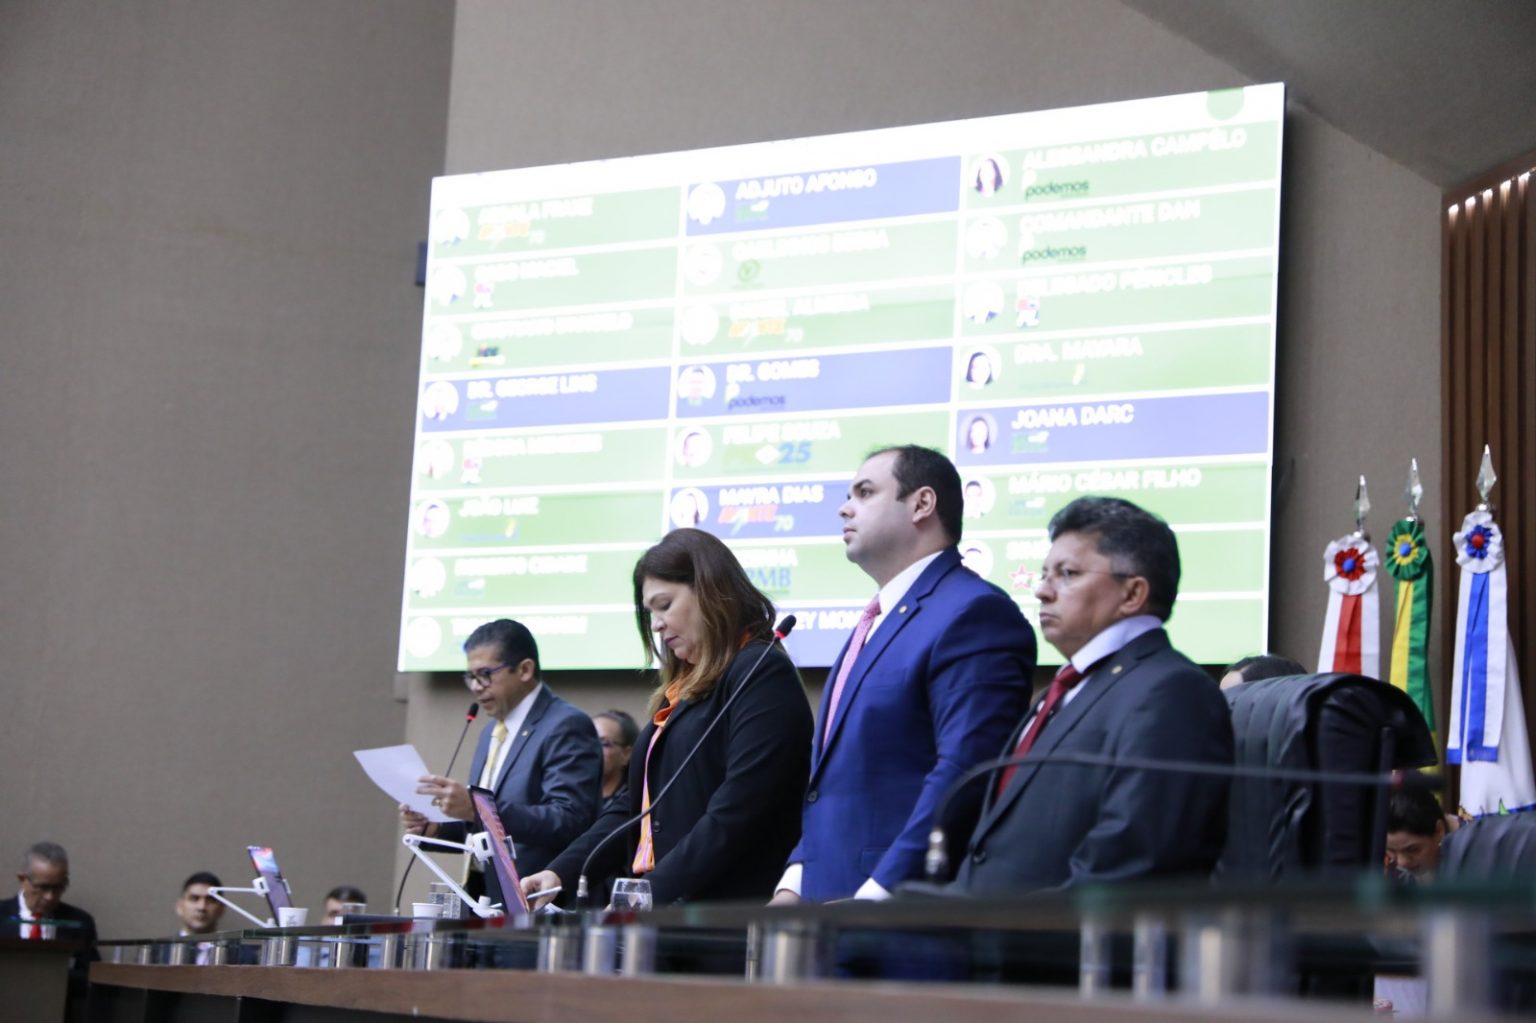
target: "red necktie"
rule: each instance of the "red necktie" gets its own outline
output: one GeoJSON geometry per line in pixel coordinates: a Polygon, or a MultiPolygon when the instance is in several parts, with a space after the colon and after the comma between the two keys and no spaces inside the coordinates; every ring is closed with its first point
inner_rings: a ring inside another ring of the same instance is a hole
{"type": "MultiPolygon", "coordinates": [[[[1050,684],[1046,696],[1034,718],[1020,739],[1012,754],[1015,758],[1024,756],[1030,751],[1040,731],[1066,694],[1084,677],[1069,660],[1058,672],[1050,684]]],[[[1012,779],[1019,765],[1011,763],[1000,775],[994,798],[1000,798],[1012,779]]]]}
{"type": "Polygon", "coordinates": [[[853,665],[864,644],[873,622],[881,611],[878,592],[867,606],[857,623],[834,684],[823,728],[824,732],[823,739],[824,744],[829,736],[845,683],[853,665]]]}
{"type": "Polygon", "coordinates": [[[41,940],[43,937],[43,928],[41,924],[33,922],[30,926],[29,940],[41,940]]]}

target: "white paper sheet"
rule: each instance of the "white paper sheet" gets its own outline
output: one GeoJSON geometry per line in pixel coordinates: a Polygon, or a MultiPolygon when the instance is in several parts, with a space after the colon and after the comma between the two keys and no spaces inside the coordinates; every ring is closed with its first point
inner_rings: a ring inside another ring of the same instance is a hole
{"type": "Polygon", "coordinates": [[[397,803],[402,803],[434,822],[448,822],[453,820],[432,803],[432,797],[415,793],[422,776],[430,773],[419,753],[412,744],[394,746],[354,751],[354,755],[370,779],[397,803]]]}

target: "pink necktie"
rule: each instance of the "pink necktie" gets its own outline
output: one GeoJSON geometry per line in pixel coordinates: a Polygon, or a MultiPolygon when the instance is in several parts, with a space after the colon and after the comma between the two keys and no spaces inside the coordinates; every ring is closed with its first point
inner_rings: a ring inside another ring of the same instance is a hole
{"type": "MultiPolygon", "coordinates": [[[[1084,677],[1069,660],[1058,672],[1050,684],[1046,696],[1033,720],[1023,734],[1013,752],[1012,757],[1022,757],[1030,751],[1038,735],[1064,696],[1084,677]]],[[[1000,798],[1012,779],[1019,765],[1008,765],[1000,776],[994,798],[1000,798]]]]}
{"type": "Polygon", "coordinates": [[[878,592],[866,607],[857,623],[834,684],[824,725],[823,744],[828,740],[840,701],[845,683],[858,656],[861,651],[874,620],[881,612],[878,592]]]}

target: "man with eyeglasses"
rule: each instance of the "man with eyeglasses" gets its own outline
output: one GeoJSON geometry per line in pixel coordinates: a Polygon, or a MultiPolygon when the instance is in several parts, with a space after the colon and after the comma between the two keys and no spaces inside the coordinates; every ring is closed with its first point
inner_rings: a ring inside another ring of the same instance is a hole
{"type": "Polygon", "coordinates": [[[1125,761],[1174,760],[1231,765],[1233,737],[1227,706],[1214,680],[1172,647],[1163,626],[1172,613],[1181,576],[1177,540],[1167,524],[1134,504],[1117,498],[1083,497],[1062,508],[1049,523],[1050,548],[1035,584],[1041,634],[1068,660],[1044,696],[1024,715],[1002,754],[1036,759],[1001,771],[990,784],[955,885],[973,895],[1011,894],[1078,884],[1157,876],[1209,874],[1224,841],[1227,779],[1184,772],[1148,770],[1125,761]],[[1047,761],[1077,755],[1104,756],[1121,764],[1099,765],[1047,761]]]}
{"type": "MultiPolygon", "coordinates": [[[[539,871],[595,820],[601,799],[602,750],[589,716],[551,692],[541,679],[537,643],[529,630],[519,622],[502,619],[479,626],[464,643],[468,669],[463,680],[490,721],[479,738],[469,772],[469,784],[493,790],[500,819],[515,846],[517,867],[524,876],[539,871]]],[[[401,805],[401,822],[408,831],[452,841],[464,841],[475,815],[466,783],[438,775],[424,775],[417,791],[428,795],[455,822],[433,824],[401,805]]],[[[506,903],[493,872],[472,871],[466,886],[472,895],[488,894],[493,902],[506,903]]]]}
{"type": "Polygon", "coordinates": [[[54,842],[42,841],[31,845],[23,855],[21,871],[17,874],[20,890],[0,921],[0,938],[31,940],[60,940],[82,942],[82,947],[71,959],[69,987],[72,1002],[82,998],[85,990],[90,962],[100,958],[96,948],[97,935],[95,921],[90,913],[61,901],[69,885],[69,856],[63,847],[54,842]]]}

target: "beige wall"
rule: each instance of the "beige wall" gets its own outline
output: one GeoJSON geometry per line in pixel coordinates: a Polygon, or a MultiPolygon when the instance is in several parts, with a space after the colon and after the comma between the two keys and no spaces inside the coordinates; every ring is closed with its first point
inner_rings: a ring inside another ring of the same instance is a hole
{"type": "Polygon", "coordinates": [[[26,844],[44,836],[65,843],[74,860],[71,900],[94,911],[106,936],[172,931],[171,905],[187,873],[209,867],[233,885],[250,881],[245,843],[274,843],[302,904],[346,880],[383,899],[391,878],[392,807],[366,788],[348,750],[400,741],[405,717],[392,689],[421,297],[413,283],[416,241],[424,236],[429,179],[442,168],[453,7],[405,0],[263,0],[259,3],[33,0],[0,6],[0,608],[4,704],[0,714],[0,853],[8,872],[26,844]]]}
{"type": "MultiPolygon", "coordinates": [[[[431,175],[713,145],[1087,103],[1240,84],[1241,74],[1114,0],[837,1],[535,0],[517,2],[390,0],[264,0],[260,4],[11,0],[0,27],[0,566],[0,649],[7,660],[0,731],[0,856],[44,836],[72,847],[78,902],[96,910],[108,935],[166,929],[176,884],[205,865],[243,882],[242,844],[276,843],[303,902],[345,879],[387,904],[395,832],[390,811],[359,777],[347,750],[410,739],[437,765],[446,760],[468,700],[451,677],[413,676],[392,684],[421,293],[409,284],[431,175]]],[[[1371,473],[1379,508],[1392,508],[1410,454],[1425,468],[1431,534],[1445,526],[1438,505],[1437,189],[1300,109],[1289,121],[1278,388],[1274,647],[1311,661],[1322,614],[1320,548],[1347,526],[1356,473],[1371,473]]],[[[646,685],[628,674],[551,677],[584,710],[643,705],[646,685]]]]}

